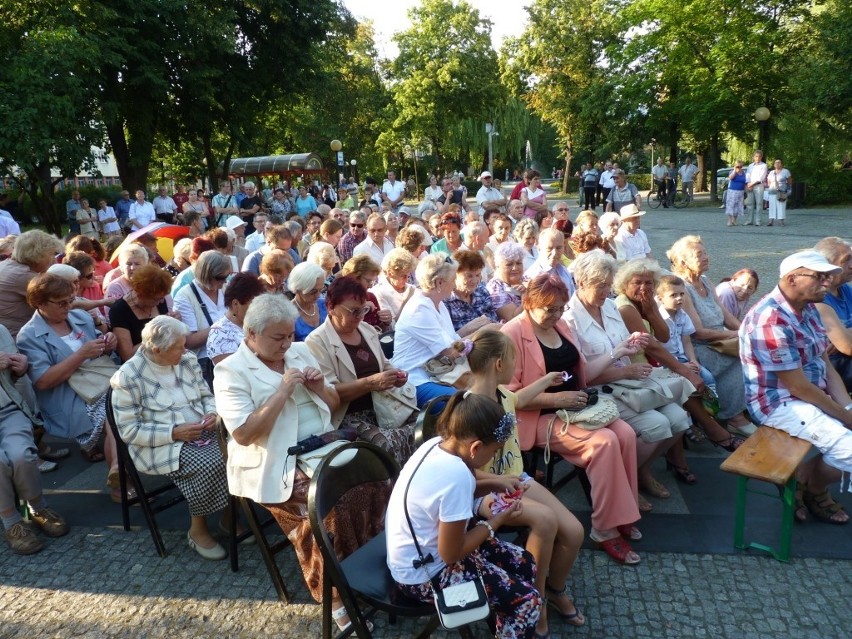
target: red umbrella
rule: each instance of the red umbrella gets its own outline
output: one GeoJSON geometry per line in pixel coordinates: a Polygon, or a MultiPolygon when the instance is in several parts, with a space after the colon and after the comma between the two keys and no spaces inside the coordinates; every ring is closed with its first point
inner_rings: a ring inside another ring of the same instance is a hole
{"type": "Polygon", "coordinates": [[[173,225],[158,221],[150,224],[129,234],[122,243],[114,252],[110,258],[110,262],[114,267],[118,267],[118,255],[123,247],[145,234],[149,234],[159,239],[171,240],[172,244],[178,240],[189,235],[189,227],[180,225],[173,225]]]}

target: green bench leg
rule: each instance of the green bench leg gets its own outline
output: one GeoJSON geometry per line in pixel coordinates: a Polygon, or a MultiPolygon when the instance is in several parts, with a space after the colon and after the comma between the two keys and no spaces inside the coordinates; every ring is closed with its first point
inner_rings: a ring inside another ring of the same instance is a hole
{"type": "MultiPolygon", "coordinates": [[[[745,543],[745,517],[749,478],[742,476],[738,477],[735,517],[734,544],[736,549],[743,550],[753,548],[770,553],[775,559],[784,562],[788,562],[791,550],[797,482],[794,474],[784,486],[783,494],[780,498],[783,504],[782,510],[778,549],[757,542],[745,543]]],[[[761,491],[751,491],[766,495],[772,496],[761,491]]]]}
{"type": "Polygon", "coordinates": [[[772,553],[775,558],[780,561],[785,562],[789,560],[792,538],[794,520],[795,500],[795,495],[797,487],[797,482],[795,473],[788,481],[784,487],[784,491],[782,499],[783,503],[782,518],[779,541],[779,551],[772,553]]]}

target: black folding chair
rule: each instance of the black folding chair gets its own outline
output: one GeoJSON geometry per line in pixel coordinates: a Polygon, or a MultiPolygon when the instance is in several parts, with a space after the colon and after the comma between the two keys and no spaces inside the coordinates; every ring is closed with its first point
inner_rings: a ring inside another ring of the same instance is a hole
{"type": "MultiPolygon", "coordinates": [[[[560,455],[551,452],[550,458],[544,469],[545,477],[544,485],[551,492],[555,494],[573,479],[578,479],[588,502],[592,506],[591,487],[585,468],[575,466],[555,483],[553,479],[555,466],[562,461],[568,464],[560,455]]],[[[534,477],[539,467],[540,461],[544,459],[546,449],[535,447],[524,453],[525,461],[525,471],[530,476],[534,477]]]]}
{"type": "MultiPolygon", "coordinates": [[[[277,521],[270,515],[264,519],[259,516],[257,510],[263,507],[257,505],[254,501],[246,497],[236,496],[229,493],[229,514],[227,523],[229,542],[229,553],[231,570],[236,573],[239,569],[239,544],[253,534],[280,601],[289,604],[290,596],[275,559],[277,554],[292,545],[286,535],[274,544],[270,544],[263,530],[271,525],[277,526],[277,521]],[[237,517],[238,507],[242,509],[246,520],[250,530],[237,535],[237,517]]],[[[226,463],[228,458],[227,444],[229,435],[220,417],[216,429],[218,443],[222,456],[226,463]]]]}
{"type": "Polygon", "coordinates": [[[160,557],[168,556],[156,519],[155,515],[186,500],[175,484],[167,479],[154,488],[146,490],[127,447],[121,436],[116,423],[112,403],[112,389],[107,390],[106,409],[107,422],[115,439],[120,483],[123,526],[125,531],[130,531],[130,506],[140,505],[157,551],[160,557]],[[128,498],[128,489],[131,485],[136,490],[136,497],[128,498]],[[152,501],[158,497],[168,495],[168,499],[158,499],[156,505],[152,505],[152,501]]]}
{"type": "Polygon", "coordinates": [[[424,442],[436,435],[435,425],[443,410],[437,410],[437,407],[448,402],[452,395],[445,395],[436,397],[427,402],[416,420],[414,435],[414,449],[418,448],[424,442]]]}

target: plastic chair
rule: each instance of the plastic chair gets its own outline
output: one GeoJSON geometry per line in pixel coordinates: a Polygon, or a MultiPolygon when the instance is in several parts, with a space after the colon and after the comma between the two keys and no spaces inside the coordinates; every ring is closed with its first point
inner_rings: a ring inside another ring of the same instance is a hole
{"type": "MultiPolygon", "coordinates": [[[[271,515],[262,521],[257,512],[258,505],[252,500],[246,497],[236,496],[229,493],[229,514],[227,523],[229,542],[229,552],[230,564],[232,572],[239,572],[239,544],[253,534],[279,599],[285,603],[289,603],[290,597],[282,576],[275,560],[275,555],[292,545],[286,536],[274,544],[269,543],[264,533],[264,529],[271,525],[277,526],[277,522],[271,515]],[[237,535],[237,512],[238,507],[242,509],[250,530],[237,535]]],[[[218,417],[216,431],[217,439],[222,456],[226,463],[228,458],[227,444],[229,436],[222,420],[218,417]]]]}
{"type": "Polygon", "coordinates": [[[324,567],[322,617],[324,639],[330,639],[332,628],[331,610],[332,586],[336,588],[351,620],[351,626],[341,637],[353,634],[362,639],[372,638],[366,622],[379,611],[389,614],[392,621],[397,617],[429,617],[429,621],[418,637],[429,637],[439,624],[434,606],[403,597],[396,587],[386,563],[386,545],[384,532],[378,535],[342,561],[338,559],[324,521],[344,494],[353,488],[368,483],[395,480],[399,472],[396,462],[390,455],[372,444],[356,441],[340,447],[324,458],[315,472],[311,482],[308,499],[308,508],[312,532],[323,557],[324,567]],[[342,454],[351,455],[354,451],[354,456],[350,460],[342,454]]]}
{"type": "Polygon", "coordinates": [[[414,449],[418,448],[425,441],[435,436],[435,425],[442,411],[438,411],[437,407],[448,402],[452,395],[445,395],[436,397],[427,402],[416,420],[414,435],[414,449]]]}
{"type": "Polygon", "coordinates": [[[116,444],[121,496],[121,502],[123,525],[125,531],[131,531],[129,510],[132,505],[140,505],[151,535],[160,558],[168,555],[156,520],[155,515],[186,500],[174,482],[168,481],[150,490],[145,489],[125,442],[121,438],[115,419],[112,402],[112,387],[107,391],[106,408],[107,422],[113,434],[116,444]],[[160,501],[154,506],[151,501],[159,496],[173,492],[176,493],[170,496],[168,500],[160,501]],[[132,486],[136,490],[137,496],[128,499],[127,490],[132,486]]]}

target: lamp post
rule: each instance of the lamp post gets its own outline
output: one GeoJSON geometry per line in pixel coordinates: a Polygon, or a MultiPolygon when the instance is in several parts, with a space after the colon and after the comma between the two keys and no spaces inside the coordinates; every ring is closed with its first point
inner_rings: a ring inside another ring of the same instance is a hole
{"type": "Polygon", "coordinates": [[[485,123],[485,130],[488,136],[488,170],[493,176],[493,136],[499,136],[499,133],[494,129],[494,125],[491,123],[485,123]]]}
{"type": "Polygon", "coordinates": [[[344,159],[344,155],[342,151],[342,145],[341,141],[337,139],[333,139],[330,143],[330,149],[334,152],[336,159],[336,164],[338,168],[338,178],[337,185],[339,185],[343,176],[344,159]]]}
{"type": "Polygon", "coordinates": [[[352,178],[353,176],[357,185],[358,182],[357,167],[357,163],[356,159],[351,159],[349,163],[350,163],[351,168],[351,172],[352,178]]]}
{"type": "Polygon", "coordinates": [[[770,111],[766,106],[761,106],[756,109],[753,116],[758,123],[758,148],[766,152],[767,131],[768,121],[772,115],[770,111]]]}

